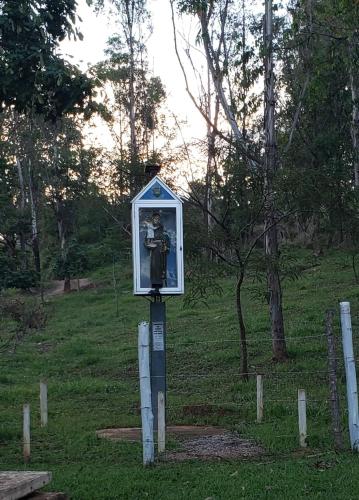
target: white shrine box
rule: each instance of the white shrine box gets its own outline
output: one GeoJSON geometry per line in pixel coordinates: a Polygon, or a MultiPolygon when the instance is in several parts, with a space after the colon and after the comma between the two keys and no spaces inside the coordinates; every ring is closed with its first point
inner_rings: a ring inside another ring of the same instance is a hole
{"type": "Polygon", "coordinates": [[[151,295],[157,291],[162,295],[178,295],[184,293],[183,237],[183,227],[182,200],[157,176],[150,181],[132,201],[132,228],[133,262],[134,295],[151,295]]]}

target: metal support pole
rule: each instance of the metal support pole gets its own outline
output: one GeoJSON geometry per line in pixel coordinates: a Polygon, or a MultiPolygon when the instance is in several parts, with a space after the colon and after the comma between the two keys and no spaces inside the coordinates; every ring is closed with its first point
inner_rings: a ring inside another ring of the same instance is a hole
{"type": "Polygon", "coordinates": [[[162,392],[166,402],[166,316],[166,310],[165,303],[161,301],[161,296],[154,296],[154,300],[150,305],[151,346],[151,386],[152,408],[154,419],[154,430],[158,431],[158,393],[162,392]]]}
{"type": "Polygon", "coordinates": [[[343,351],[346,377],[349,429],[351,448],[355,451],[359,451],[359,427],[358,404],[357,382],[356,375],[355,361],[353,349],[352,332],[350,309],[350,302],[341,302],[340,305],[343,351]]]}

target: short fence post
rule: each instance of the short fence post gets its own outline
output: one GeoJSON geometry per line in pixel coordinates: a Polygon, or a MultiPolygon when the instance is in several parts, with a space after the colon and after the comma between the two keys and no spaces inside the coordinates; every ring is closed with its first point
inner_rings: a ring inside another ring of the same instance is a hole
{"type": "Polygon", "coordinates": [[[145,466],[154,462],[153,420],[151,397],[150,368],[149,335],[149,324],[146,322],[141,322],[138,327],[138,350],[139,362],[140,384],[141,408],[142,431],[143,451],[143,463],[145,466]]]}
{"type": "Polygon", "coordinates": [[[306,438],[307,440],[307,432],[306,409],[306,394],[304,389],[298,389],[298,413],[299,435],[299,441],[302,448],[307,446],[306,438]]]}
{"type": "Polygon", "coordinates": [[[29,404],[24,404],[23,407],[23,455],[25,463],[28,463],[30,460],[30,456],[31,452],[30,447],[30,406],[29,404]]]}
{"type": "Polygon", "coordinates": [[[41,426],[43,427],[47,426],[48,422],[48,413],[47,392],[47,382],[45,381],[40,381],[40,410],[41,426]]]}
{"type": "Polygon", "coordinates": [[[335,448],[339,450],[343,448],[343,440],[341,428],[340,408],[338,391],[337,386],[337,371],[336,352],[335,339],[333,331],[333,320],[334,312],[331,310],[327,310],[326,315],[326,332],[328,347],[328,366],[329,388],[330,403],[331,407],[332,424],[335,448]]]}
{"type": "Polygon", "coordinates": [[[158,394],[158,453],[163,453],[165,450],[165,434],[166,430],[165,415],[165,397],[163,391],[159,391],[158,394]]]}
{"type": "Polygon", "coordinates": [[[263,419],[263,410],[264,406],[263,401],[263,380],[262,375],[257,375],[257,423],[261,423],[263,419]]]}
{"type": "Polygon", "coordinates": [[[353,351],[352,330],[350,310],[350,302],[341,302],[340,304],[343,350],[345,369],[346,377],[347,393],[348,411],[349,429],[351,448],[355,451],[359,451],[359,428],[358,405],[357,382],[356,375],[355,360],[353,351]]]}

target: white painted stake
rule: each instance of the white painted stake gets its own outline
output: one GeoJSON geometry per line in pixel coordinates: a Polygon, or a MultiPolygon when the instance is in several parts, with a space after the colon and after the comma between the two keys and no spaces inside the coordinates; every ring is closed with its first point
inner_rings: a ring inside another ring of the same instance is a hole
{"type": "Polygon", "coordinates": [[[307,440],[307,432],[306,409],[306,394],[304,389],[298,389],[298,412],[299,434],[299,441],[302,448],[307,446],[306,438],[307,440]]]}
{"type": "Polygon", "coordinates": [[[264,407],[263,398],[263,380],[262,375],[257,375],[257,423],[261,423],[263,419],[263,411],[264,407]]]}
{"type": "Polygon", "coordinates": [[[23,407],[23,455],[25,463],[29,462],[30,458],[30,452],[31,454],[30,447],[30,405],[28,404],[24,404],[23,407]]]}
{"type": "Polygon", "coordinates": [[[148,465],[154,462],[154,451],[153,428],[153,417],[151,399],[150,366],[149,355],[150,357],[149,346],[150,342],[149,329],[149,324],[146,322],[141,322],[138,327],[138,352],[139,362],[140,384],[141,408],[142,431],[143,453],[143,464],[148,465]]]}
{"type": "Polygon", "coordinates": [[[341,302],[340,307],[342,335],[344,360],[346,377],[349,427],[350,440],[352,450],[359,451],[359,427],[358,404],[357,382],[356,375],[355,360],[353,351],[352,330],[350,310],[350,302],[341,302]]]}
{"type": "Polygon", "coordinates": [[[165,452],[165,434],[166,430],[165,415],[165,399],[163,391],[159,391],[158,394],[158,453],[162,453],[165,452]]]}
{"type": "Polygon", "coordinates": [[[48,422],[48,414],[47,393],[47,385],[46,381],[40,381],[40,408],[41,426],[43,427],[47,426],[48,422]]]}

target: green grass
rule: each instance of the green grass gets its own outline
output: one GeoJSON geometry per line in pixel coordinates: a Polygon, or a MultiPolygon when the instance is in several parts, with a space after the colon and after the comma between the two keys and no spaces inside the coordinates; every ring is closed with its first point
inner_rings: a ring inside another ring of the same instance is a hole
{"type": "MultiPolygon", "coordinates": [[[[246,282],[244,297],[244,308],[249,340],[249,362],[252,375],[246,384],[239,379],[239,357],[238,330],[234,305],[234,279],[222,279],[223,297],[212,297],[206,306],[184,311],[181,297],[167,301],[168,335],[168,422],[172,424],[213,424],[237,431],[243,436],[254,439],[266,449],[265,457],[244,461],[159,463],[148,469],[143,469],[141,445],[134,443],[113,443],[96,438],[95,430],[107,427],[140,426],[137,363],[137,322],[148,317],[148,301],[133,296],[129,266],[122,267],[120,287],[120,316],[116,317],[116,305],[111,285],[112,268],[104,268],[94,273],[93,278],[99,284],[98,288],[53,299],[49,306],[49,321],[45,330],[28,337],[15,353],[2,353],[0,359],[0,470],[23,469],[21,442],[23,403],[31,403],[32,433],[32,459],[28,469],[53,471],[53,479],[50,489],[66,491],[74,499],[224,499],[358,498],[359,480],[359,458],[348,451],[338,454],[333,451],[326,371],[326,340],[323,335],[326,308],[338,308],[339,300],[351,301],[354,338],[359,326],[359,291],[354,279],[349,256],[342,252],[333,252],[314,262],[309,252],[301,250],[295,254],[305,270],[299,280],[284,282],[284,312],[290,360],[284,364],[272,363],[267,306],[256,297],[257,283],[246,282]],[[297,388],[307,389],[309,449],[304,454],[298,450],[297,388]],[[42,430],[39,424],[38,385],[41,378],[48,379],[49,397],[49,427],[42,430]],[[255,423],[256,414],[255,372],[264,373],[265,417],[262,424],[255,423]]],[[[339,378],[345,440],[348,448],[343,363],[338,349],[339,378]]],[[[339,345],[339,318],[337,313],[335,327],[339,345]]]]}

